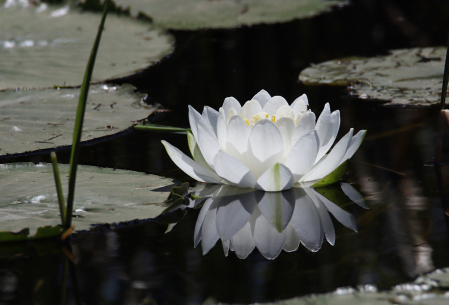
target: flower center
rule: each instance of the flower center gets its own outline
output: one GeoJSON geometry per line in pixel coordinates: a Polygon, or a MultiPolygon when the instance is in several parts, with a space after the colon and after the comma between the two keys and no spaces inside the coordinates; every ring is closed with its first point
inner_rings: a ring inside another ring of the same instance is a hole
{"type": "Polygon", "coordinates": [[[276,122],[276,115],[271,116],[267,113],[265,112],[261,112],[259,113],[258,113],[251,119],[244,118],[245,122],[250,126],[252,126],[262,119],[269,119],[273,122],[276,122]]]}

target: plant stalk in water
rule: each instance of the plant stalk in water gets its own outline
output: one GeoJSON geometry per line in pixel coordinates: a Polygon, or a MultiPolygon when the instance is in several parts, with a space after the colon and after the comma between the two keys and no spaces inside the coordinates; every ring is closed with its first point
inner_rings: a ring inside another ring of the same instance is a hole
{"type": "Polygon", "coordinates": [[[66,209],[63,191],[61,182],[59,169],[57,161],[56,153],[52,151],[51,156],[52,164],[53,168],[53,172],[56,186],[57,193],[61,219],[62,228],[67,229],[66,222],[66,209]]]}

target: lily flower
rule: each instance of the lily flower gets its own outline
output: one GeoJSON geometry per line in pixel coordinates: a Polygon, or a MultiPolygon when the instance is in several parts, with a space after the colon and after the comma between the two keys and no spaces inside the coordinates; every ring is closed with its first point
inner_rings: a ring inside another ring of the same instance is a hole
{"type": "Polygon", "coordinates": [[[314,113],[308,109],[308,100],[305,94],[297,98],[291,105],[281,96],[270,96],[266,90],[262,90],[242,106],[234,97],[227,97],[218,112],[207,105],[201,114],[189,105],[189,119],[191,130],[188,134],[189,148],[194,160],[166,141],[162,141],[170,157],[177,166],[195,180],[209,183],[228,184],[244,188],[254,188],[266,191],[280,191],[292,188],[297,183],[307,186],[315,186],[333,183],[339,180],[344,171],[345,162],[352,157],[360,145],[366,132],[362,130],[353,136],[353,128],[327,153],[335,141],[340,125],[340,114],[338,110],[331,112],[328,102],[317,121],[314,113]]]}

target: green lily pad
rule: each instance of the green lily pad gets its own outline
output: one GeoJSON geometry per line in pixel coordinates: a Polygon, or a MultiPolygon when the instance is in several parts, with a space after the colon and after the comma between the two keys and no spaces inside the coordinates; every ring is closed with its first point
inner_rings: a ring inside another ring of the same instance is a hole
{"type": "Polygon", "coordinates": [[[446,48],[440,47],[430,47],[428,48],[420,48],[393,50],[390,55],[368,58],[348,58],[332,60],[312,66],[302,71],[299,76],[299,80],[306,84],[311,85],[325,84],[330,85],[348,86],[349,93],[360,98],[384,101],[388,105],[423,106],[431,106],[440,103],[446,48]]]}
{"type": "MultiPolygon", "coordinates": [[[[162,205],[170,192],[155,192],[151,190],[171,184],[171,179],[136,172],[88,166],[78,166],[77,180],[75,192],[74,217],[72,222],[78,230],[89,229],[91,224],[119,222],[140,219],[153,218],[159,215],[166,207],[162,205]]],[[[39,227],[60,225],[59,209],[51,164],[12,163],[14,164],[0,164],[0,191],[2,195],[0,199],[0,231],[18,231],[28,227],[33,235],[39,227]]],[[[68,185],[68,165],[59,165],[63,187],[68,185]]],[[[37,237],[52,229],[38,229],[37,237]]]]}
{"type": "Polygon", "coordinates": [[[285,22],[300,18],[304,18],[319,14],[323,12],[330,11],[330,8],[338,4],[344,4],[344,1],[336,0],[332,1],[316,0],[247,0],[243,1],[227,0],[216,1],[204,0],[113,0],[116,4],[125,8],[129,7],[132,14],[136,15],[140,12],[152,18],[155,24],[166,28],[175,29],[223,28],[232,28],[241,25],[252,25],[264,23],[272,23],[285,22]]]}
{"type": "MultiPolygon", "coordinates": [[[[84,72],[101,17],[99,13],[83,12],[79,9],[68,5],[64,6],[55,6],[37,2],[10,1],[0,0],[0,55],[2,62],[0,69],[0,89],[22,87],[35,88],[68,85],[80,85],[84,76],[84,72]],[[25,8],[20,3],[27,3],[25,8]]],[[[132,19],[124,14],[120,16],[112,13],[107,17],[98,52],[92,79],[95,82],[126,76],[151,65],[173,51],[173,37],[162,31],[153,27],[151,23],[132,19]]]]}
{"type": "MultiPolygon", "coordinates": [[[[15,91],[11,90],[0,92],[0,155],[20,153],[71,145],[72,141],[76,112],[80,89],[51,89],[37,90],[33,89],[15,91]]],[[[130,127],[140,119],[144,119],[153,112],[155,108],[146,104],[142,100],[145,95],[134,93],[132,85],[125,85],[121,87],[101,85],[91,85],[85,116],[82,140],[86,141],[112,135],[123,131],[130,127]]]]}

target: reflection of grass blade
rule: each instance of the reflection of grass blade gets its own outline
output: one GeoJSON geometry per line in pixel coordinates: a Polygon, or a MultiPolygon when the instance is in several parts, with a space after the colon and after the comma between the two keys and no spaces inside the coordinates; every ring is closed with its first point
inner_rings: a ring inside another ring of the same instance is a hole
{"type": "Polygon", "coordinates": [[[80,94],[76,117],[71,154],[69,176],[69,185],[67,203],[67,211],[66,226],[67,228],[71,226],[71,222],[75,187],[76,176],[81,139],[84,116],[90,83],[96,57],[97,52],[107,13],[108,0],[106,0],[102,17],[95,40],[86,69],[80,94]]]}
{"type": "Polygon", "coordinates": [[[446,58],[445,63],[443,80],[442,91],[440,105],[440,110],[444,109],[448,83],[449,73],[449,37],[448,40],[448,46],[446,54],[446,58]]]}
{"type": "Polygon", "coordinates": [[[57,193],[60,212],[61,218],[61,223],[64,229],[66,229],[65,223],[66,221],[66,209],[63,191],[60,176],[59,169],[57,161],[56,153],[52,151],[51,156],[51,158],[53,167],[53,171],[56,187],[57,193]]]}
{"type": "Polygon", "coordinates": [[[165,132],[171,132],[183,134],[186,134],[186,132],[191,130],[191,129],[175,127],[161,125],[153,124],[148,124],[142,125],[144,124],[137,124],[139,125],[135,125],[134,128],[140,130],[152,131],[165,132]]]}

